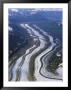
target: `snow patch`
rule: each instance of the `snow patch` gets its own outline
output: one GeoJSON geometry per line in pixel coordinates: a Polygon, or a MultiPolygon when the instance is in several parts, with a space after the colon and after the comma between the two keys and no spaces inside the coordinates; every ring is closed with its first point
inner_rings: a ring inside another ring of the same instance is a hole
{"type": "Polygon", "coordinates": [[[9,26],[8,29],[9,31],[13,31],[12,27],[9,26]]]}
{"type": "Polygon", "coordinates": [[[18,12],[18,9],[11,9],[11,11],[16,12],[18,12]]]}
{"type": "Polygon", "coordinates": [[[60,67],[58,68],[57,68],[56,72],[58,73],[58,77],[59,76],[62,78],[63,69],[64,68],[60,67]]]}

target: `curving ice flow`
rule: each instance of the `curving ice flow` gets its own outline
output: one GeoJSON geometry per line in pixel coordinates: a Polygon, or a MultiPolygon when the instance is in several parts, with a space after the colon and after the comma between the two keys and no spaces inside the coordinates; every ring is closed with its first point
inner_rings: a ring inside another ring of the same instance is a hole
{"type": "MultiPolygon", "coordinates": [[[[18,80],[23,81],[29,81],[28,77],[29,75],[29,71],[30,73],[29,68],[29,64],[31,60],[31,57],[43,49],[43,51],[36,57],[34,61],[35,63],[34,77],[35,77],[37,81],[45,80],[45,81],[49,80],[50,82],[51,79],[44,77],[48,75],[49,76],[50,74],[51,78],[53,74],[49,73],[45,68],[46,67],[45,62],[49,63],[46,61],[46,57],[47,57],[47,61],[48,60],[54,51],[53,48],[54,48],[56,44],[55,44],[52,36],[47,33],[43,30],[41,29],[37,26],[33,24],[31,27],[29,24],[20,24],[20,26],[26,30],[27,30],[27,31],[32,38],[33,36],[33,42],[36,42],[37,41],[41,43],[38,45],[34,43],[33,43],[32,47],[31,45],[28,49],[27,48],[25,54],[23,55],[18,59],[16,61],[13,67],[10,66],[10,71],[11,69],[10,74],[10,78],[12,75],[12,79],[14,82],[17,78],[21,78],[18,80]],[[51,44],[50,45],[46,50],[45,48],[48,42],[46,40],[45,36],[47,36],[48,37],[51,44]],[[41,59],[43,56],[42,62],[41,64],[41,59]],[[19,74],[20,75],[17,75],[17,71],[19,74]],[[43,34],[40,33],[41,31],[42,33],[43,34]],[[43,67],[42,65],[43,63],[43,67]]],[[[61,72],[61,69],[58,68],[56,72],[59,72],[57,71],[61,72]]],[[[61,76],[61,74],[58,75],[61,76]]],[[[53,78],[52,80],[54,80],[53,78]]]]}
{"type": "MultiPolygon", "coordinates": [[[[12,73],[12,81],[15,81],[17,76],[17,69],[20,68],[20,65],[22,61],[22,58],[24,55],[20,57],[19,59],[17,59],[15,65],[13,66],[13,68],[10,66],[9,72],[10,72],[10,77],[11,77],[11,73],[12,73]],[[11,69],[13,69],[11,70],[11,69]]],[[[37,46],[36,45],[31,46],[29,49],[27,49],[25,55],[29,53],[31,48],[32,49],[37,46]]],[[[32,35],[32,32],[29,29],[27,30],[31,36],[32,35]]],[[[24,24],[21,24],[22,27],[27,28],[24,26],[24,24]]],[[[24,77],[26,79],[26,78],[24,77]]],[[[26,75],[25,76],[26,76],[26,75]]]]}
{"type": "MultiPolygon", "coordinates": [[[[17,58],[15,65],[13,66],[11,65],[9,69],[9,73],[10,77],[9,75],[10,79],[11,77],[12,76],[12,80],[14,80],[15,82],[16,78],[17,75],[16,74],[18,73],[16,72],[18,68],[19,68],[22,61],[22,57],[24,56],[23,54],[18,60],[17,58]],[[12,73],[12,75],[10,74],[12,73]]],[[[30,50],[36,47],[36,45],[31,46],[28,50],[27,48],[25,55],[27,54],[31,51],[30,50]]],[[[32,33],[28,28],[27,31],[28,31],[31,36],[32,34],[32,33]]],[[[22,27],[27,28],[23,25],[25,24],[21,24],[22,27]]]]}
{"type": "MultiPolygon", "coordinates": [[[[31,48],[27,49],[25,55],[26,55],[24,61],[24,62],[20,68],[20,65],[21,63],[23,59],[22,60],[23,56],[18,59],[15,64],[12,70],[12,74],[13,74],[12,80],[16,80],[17,72],[16,72],[19,68],[21,72],[20,76],[20,80],[28,80],[29,68],[29,64],[31,56],[38,52],[40,50],[45,47],[46,41],[42,40],[45,39],[40,33],[31,27],[27,24],[21,24],[21,26],[27,30],[30,35],[31,36],[35,36],[33,35],[37,36],[38,39],[36,39],[40,41],[40,45],[38,47],[35,45],[34,44],[31,48]],[[30,54],[29,52],[31,51],[29,50],[33,48],[36,47],[30,54]]],[[[34,39],[35,41],[35,38],[34,39]]]]}
{"type": "Polygon", "coordinates": [[[38,81],[43,80],[48,80],[46,79],[48,78],[44,79],[46,77],[42,77],[42,76],[39,72],[41,66],[41,62],[40,61],[41,57],[45,55],[47,53],[52,50],[55,45],[53,41],[53,39],[50,35],[50,40],[51,44],[50,47],[45,50],[39,55],[36,57],[35,62],[35,73],[34,74],[36,78],[38,81]]]}
{"type": "Polygon", "coordinates": [[[37,31],[33,28],[31,27],[27,24],[24,25],[31,30],[35,35],[36,36],[37,36],[42,39],[45,39],[43,35],[42,35],[37,31]]]}
{"type": "MultiPolygon", "coordinates": [[[[54,78],[58,80],[58,79],[61,79],[61,77],[57,75],[57,76],[52,73],[49,72],[46,70],[46,67],[47,65],[45,64],[46,63],[48,64],[48,60],[49,60],[49,58],[51,57],[55,49],[60,46],[57,46],[57,47],[56,46],[54,50],[52,50],[53,48],[56,44],[54,43],[54,41],[53,41],[53,37],[47,34],[44,30],[40,29],[38,26],[35,25],[33,25],[36,29],[39,29],[45,36],[48,36],[50,40],[51,45],[44,51],[39,56],[36,57],[36,59],[35,59],[35,73],[34,74],[36,78],[38,81],[41,81],[41,80],[49,80],[54,78]],[[42,63],[40,62],[41,58],[43,57],[43,59],[42,59],[42,63]],[[41,67],[41,64],[43,63],[43,66],[41,67]],[[48,58],[46,59],[46,58],[48,58]],[[44,56],[44,57],[43,56],[44,56]]],[[[61,69],[57,69],[57,71],[61,69]]]]}
{"type": "Polygon", "coordinates": [[[33,31],[35,36],[36,36],[40,37],[39,39],[40,43],[40,45],[38,47],[25,57],[24,63],[21,68],[21,79],[19,80],[29,80],[27,79],[29,72],[29,64],[31,56],[38,52],[40,50],[45,47],[46,42],[42,40],[42,39],[44,38],[40,33],[36,31],[27,24],[25,26],[33,31]],[[41,38],[43,38],[41,39],[40,39],[41,38]],[[23,77],[24,76],[26,77],[23,77]]]}
{"type": "Polygon", "coordinates": [[[12,70],[13,73],[11,74],[13,74],[12,79],[12,81],[15,81],[16,79],[16,71],[18,67],[21,62],[23,56],[19,58],[16,62],[12,70]]]}
{"type": "MultiPolygon", "coordinates": [[[[16,72],[18,68],[19,68],[24,56],[30,52],[30,50],[36,47],[35,45],[34,45],[25,51],[27,52],[18,59],[17,60],[14,66],[13,65],[12,74],[12,80],[15,81],[16,79],[16,73],[18,72],[16,72]]],[[[12,67],[11,66],[11,68],[12,68],[12,67]]],[[[10,68],[10,70],[11,70],[11,69],[10,68]]]]}
{"type": "Polygon", "coordinates": [[[40,72],[44,77],[52,79],[61,80],[62,80],[62,77],[59,75],[58,74],[60,73],[56,74],[56,75],[51,72],[48,72],[48,70],[46,68],[49,63],[48,61],[53,54],[53,52],[60,46],[55,47],[52,51],[49,52],[45,55],[44,56],[41,60],[43,64],[43,65],[40,70],[40,72]],[[46,65],[46,63],[47,63],[47,64],[46,65]]]}

